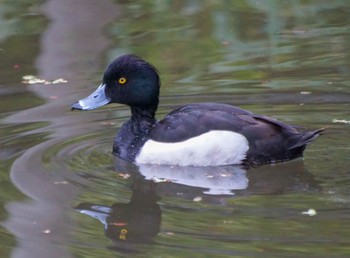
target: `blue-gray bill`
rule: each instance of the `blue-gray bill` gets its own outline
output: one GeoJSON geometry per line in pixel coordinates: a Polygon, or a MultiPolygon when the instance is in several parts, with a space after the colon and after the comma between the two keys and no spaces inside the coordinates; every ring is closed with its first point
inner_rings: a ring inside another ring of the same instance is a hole
{"type": "Polygon", "coordinates": [[[105,84],[101,84],[92,94],[85,98],[78,101],[73,104],[72,105],[72,110],[76,109],[81,110],[92,110],[107,104],[110,103],[111,99],[105,95],[105,84]]]}

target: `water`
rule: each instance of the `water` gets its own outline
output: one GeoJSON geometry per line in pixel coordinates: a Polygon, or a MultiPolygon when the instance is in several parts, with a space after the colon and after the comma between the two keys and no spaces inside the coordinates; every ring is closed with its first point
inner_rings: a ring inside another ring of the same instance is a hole
{"type": "Polygon", "coordinates": [[[0,96],[0,115],[1,235],[1,257],[121,257],[125,255],[139,257],[188,257],[192,256],[219,257],[348,257],[350,253],[349,201],[350,179],[349,105],[350,101],[349,68],[350,6],[347,1],[322,2],[288,1],[226,1],[128,2],[51,0],[47,1],[6,1],[0,4],[0,96]],[[325,127],[327,132],[306,149],[305,158],[285,163],[248,169],[231,166],[216,168],[137,167],[114,158],[111,152],[113,136],[130,114],[125,106],[115,105],[89,112],[70,112],[70,104],[91,92],[99,83],[106,65],[115,57],[125,53],[136,53],[157,66],[162,76],[161,103],[158,114],[159,119],[177,105],[191,102],[206,101],[225,102],[311,129],[325,127]],[[68,83],[46,84],[23,84],[24,75],[32,75],[50,82],[62,78],[68,83]]]}

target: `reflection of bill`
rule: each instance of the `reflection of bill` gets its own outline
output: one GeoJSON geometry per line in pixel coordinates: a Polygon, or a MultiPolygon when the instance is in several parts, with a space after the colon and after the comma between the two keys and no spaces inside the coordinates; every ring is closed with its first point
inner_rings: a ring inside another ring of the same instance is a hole
{"type": "Polygon", "coordinates": [[[155,183],[151,181],[144,181],[136,180],[133,184],[133,194],[129,203],[114,203],[111,207],[84,203],[79,204],[75,209],[98,220],[103,224],[104,224],[106,236],[115,241],[124,241],[141,243],[145,243],[149,242],[158,234],[160,229],[161,213],[159,205],[157,203],[158,197],[155,192],[155,183]]]}

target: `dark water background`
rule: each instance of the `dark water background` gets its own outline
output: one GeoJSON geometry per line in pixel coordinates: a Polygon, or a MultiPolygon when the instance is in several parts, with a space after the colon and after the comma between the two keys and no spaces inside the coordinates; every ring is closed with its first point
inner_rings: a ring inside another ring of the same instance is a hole
{"type": "Polygon", "coordinates": [[[41,1],[0,1],[0,221],[0,257],[11,257],[174,257],[350,257],[350,250],[350,1],[330,1],[127,1],[61,0],[41,1]],[[89,112],[70,112],[70,104],[88,94],[99,85],[104,68],[115,57],[127,53],[136,53],[157,66],[162,78],[161,103],[158,114],[159,119],[176,106],[188,102],[211,101],[228,103],[311,129],[326,127],[326,133],[307,148],[305,159],[247,170],[232,166],[217,168],[137,167],[114,158],[111,151],[114,135],[130,114],[125,106],[115,105],[89,112]],[[32,75],[50,82],[63,77],[68,83],[46,84],[24,84],[22,77],[32,75]],[[313,208],[317,215],[302,214],[313,208]]]}

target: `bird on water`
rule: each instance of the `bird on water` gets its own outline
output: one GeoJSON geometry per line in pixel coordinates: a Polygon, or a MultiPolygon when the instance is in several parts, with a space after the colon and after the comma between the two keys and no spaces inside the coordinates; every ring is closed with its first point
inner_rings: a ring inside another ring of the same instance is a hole
{"type": "Polygon", "coordinates": [[[155,117],[159,102],[160,80],[157,69],[148,62],[135,55],[123,55],[114,60],[107,68],[104,74],[101,85],[89,96],[73,104],[71,109],[86,110],[91,110],[112,103],[118,103],[128,105],[131,110],[131,118],[123,124],[114,141],[113,148],[113,153],[120,158],[139,164],[149,164],[191,166],[215,166],[237,164],[257,165],[288,161],[302,156],[306,146],[323,132],[323,128],[312,131],[300,131],[295,127],[266,116],[252,113],[231,105],[219,103],[195,103],[181,106],[172,111],[159,121],[155,117]]]}

